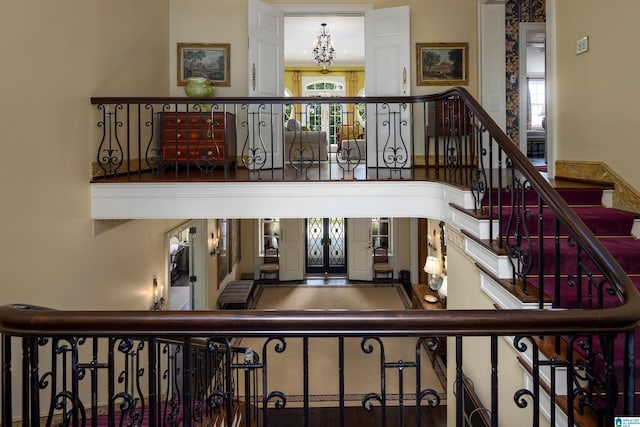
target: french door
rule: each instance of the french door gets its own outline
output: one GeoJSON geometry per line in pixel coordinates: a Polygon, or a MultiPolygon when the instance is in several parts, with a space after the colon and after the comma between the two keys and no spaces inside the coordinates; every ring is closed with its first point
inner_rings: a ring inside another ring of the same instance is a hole
{"type": "Polygon", "coordinates": [[[347,273],[346,246],[346,222],[344,218],[308,218],[305,225],[306,233],[306,273],[347,273]]]}

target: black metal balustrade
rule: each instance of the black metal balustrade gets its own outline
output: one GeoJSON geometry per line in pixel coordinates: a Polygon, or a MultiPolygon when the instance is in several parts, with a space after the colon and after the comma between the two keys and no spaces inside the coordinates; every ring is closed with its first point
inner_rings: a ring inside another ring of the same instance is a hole
{"type": "MultiPolygon", "coordinates": [[[[545,405],[541,397],[544,371],[551,371],[548,393],[552,399],[548,409],[553,421],[561,414],[554,404],[564,398],[569,403],[568,424],[574,425],[573,397],[585,397],[591,382],[601,379],[587,362],[570,357],[544,360],[538,357],[538,340],[533,335],[566,335],[570,341],[589,339],[611,342],[612,338],[634,327],[638,314],[627,305],[603,311],[597,326],[592,326],[594,313],[586,310],[551,311],[547,310],[470,310],[303,312],[220,311],[216,312],[100,312],[58,311],[26,306],[5,306],[0,308],[0,329],[3,334],[2,423],[9,426],[16,415],[25,425],[102,425],[190,426],[211,423],[221,417],[244,426],[270,426],[270,416],[296,404],[287,387],[301,390],[298,403],[304,414],[298,425],[312,425],[309,414],[315,389],[335,379],[335,405],[340,408],[339,425],[345,425],[344,410],[354,382],[347,381],[354,364],[373,363],[374,381],[355,393],[362,411],[374,411],[377,425],[424,425],[424,411],[439,405],[442,397],[436,390],[442,386],[424,381],[422,374],[428,350],[437,350],[435,337],[449,337],[455,350],[447,362],[455,366],[454,390],[457,396],[463,396],[463,355],[465,351],[489,353],[492,367],[483,380],[491,383],[491,398],[484,410],[490,414],[491,425],[501,425],[499,406],[515,404],[531,417],[533,426],[539,425],[540,409],[545,405]],[[512,335],[514,345],[520,352],[532,351],[532,387],[514,390],[513,403],[499,401],[500,371],[498,360],[498,338],[512,335]],[[338,346],[332,353],[334,369],[312,365],[310,345],[315,339],[338,346]],[[467,336],[489,336],[485,345],[475,341],[468,351],[464,343],[467,336]],[[413,357],[394,359],[392,350],[404,345],[413,357]],[[233,347],[232,340],[241,338],[261,343],[252,347],[233,347]],[[392,408],[416,408],[409,420],[401,409],[393,420],[389,415],[392,408]],[[315,382],[310,379],[313,369],[322,369],[315,382]],[[404,338],[388,345],[387,338],[404,338]],[[568,397],[561,389],[571,390],[568,397]]],[[[628,386],[616,384],[609,369],[603,378],[606,388],[599,394],[588,397],[604,399],[609,406],[600,407],[599,425],[611,425],[619,393],[621,401],[630,396],[628,386]]],[[[463,398],[456,399],[456,425],[463,425],[463,398]]],[[[613,356],[609,347],[598,362],[610,366],[613,356]]],[[[630,296],[629,303],[637,303],[637,296],[630,296]]]]}
{"type": "Polygon", "coordinates": [[[479,130],[474,128],[473,118],[454,93],[441,99],[433,97],[339,98],[136,98],[91,98],[98,110],[96,147],[93,169],[94,182],[112,179],[147,181],[232,180],[263,179],[269,180],[402,179],[424,179],[431,164],[440,179],[469,185],[469,172],[477,160],[479,130]],[[331,123],[322,123],[320,112],[323,108],[332,112],[331,123]],[[447,169],[447,176],[439,174],[442,167],[447,169]],[[338,129],[335,135],[330,135],[330,129],[338,129]]]}

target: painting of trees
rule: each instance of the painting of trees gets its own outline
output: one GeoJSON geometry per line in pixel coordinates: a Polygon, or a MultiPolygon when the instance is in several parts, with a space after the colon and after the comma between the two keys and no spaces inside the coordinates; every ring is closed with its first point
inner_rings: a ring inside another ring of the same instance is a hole
{"type": "Polygon", "coordinates": [[[467,43],[417,43],[417,63],[418,71],[417,76],[418,80],[417,85],[453,85],[468,84],[468,62],[467,43]]]}

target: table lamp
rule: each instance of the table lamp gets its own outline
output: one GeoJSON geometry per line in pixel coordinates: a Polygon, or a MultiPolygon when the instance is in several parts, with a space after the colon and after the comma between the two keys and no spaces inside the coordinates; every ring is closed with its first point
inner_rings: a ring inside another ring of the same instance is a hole
{"type": "Polygon", "coordinates": [[[441,273],[441,269],[440,264],[438,258],[432,256],[428,256],[423,269],[426,273],[430,275],[429,280],[429,286],[432,291],[437,291],[435,276],[441,273]]]}

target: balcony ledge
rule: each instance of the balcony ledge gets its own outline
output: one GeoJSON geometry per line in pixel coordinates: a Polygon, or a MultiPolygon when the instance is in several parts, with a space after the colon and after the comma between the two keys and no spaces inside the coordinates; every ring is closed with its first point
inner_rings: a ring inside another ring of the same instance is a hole
{"type": "Polygon", "coordinates": [[[91,219],[180,219],[203,218],[258,218],[269,216],[284,218],[317,217],[361,217],[374,216],[448,218],[450,214],[449,203],[468,206],[472,199],[464,190],[436,182],[395,180],[386,182],[377,181],[281,182],[195,182],[173,183],[91,183],[91,219]]]}

